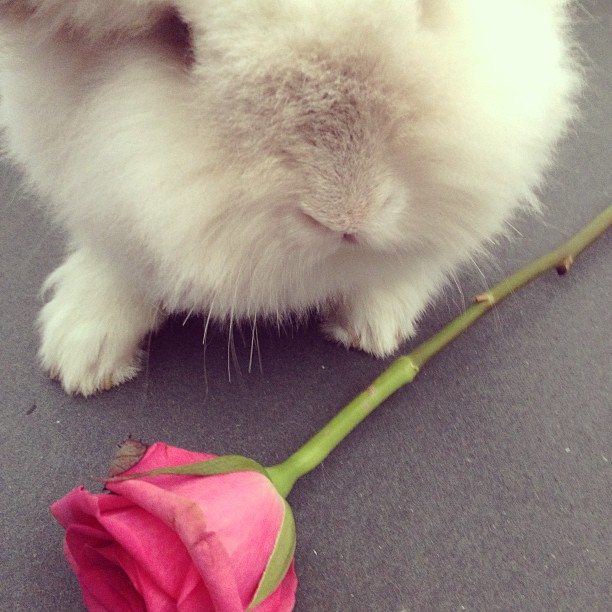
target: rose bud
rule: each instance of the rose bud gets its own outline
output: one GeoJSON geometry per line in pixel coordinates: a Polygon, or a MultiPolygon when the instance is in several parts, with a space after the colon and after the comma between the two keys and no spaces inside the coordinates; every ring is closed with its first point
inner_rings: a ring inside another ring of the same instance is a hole
{"type": "Polygon", "coordinates": [[[259,465],[247,459],[197,453],[157,443],[149,447],[142,459],[118,478],[112,478],[105,484],[110,493],[93,495],[80,486],[51,507],[52,514],[65,529],[64,552],[79,581],[86,606],[91,611],[123,612],[141,610],[242,612],[249,609],[259,612],[288,611],[293,610],[297,580],[293,566],[295,528],[290,508],[259,465]],[[189,474],[149,474],[166,466],[183,466],[189,474]],[[217,472],[213,475],[194,475],[194,466],[203,466],[217,472]]]}

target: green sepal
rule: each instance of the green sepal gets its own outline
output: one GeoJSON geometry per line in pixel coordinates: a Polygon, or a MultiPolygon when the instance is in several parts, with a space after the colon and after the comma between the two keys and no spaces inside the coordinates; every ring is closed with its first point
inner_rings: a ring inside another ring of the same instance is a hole
{"type": "Polygon", "coordinates": [[[254,595],[247,609],[247,612],[252,610],[261,603],[276,590],[284,578],[289,568],[294,555],[296,544],[296,533],[295,520],[291,508],[284,499],[284,511],[283,520],[272,552],[254,595]]]}
{"type": "Polygon", "coordinates": [[[168,466],[144,472],[116,476],[108,478],[106,482],[115,482],[147,476],[164,475],[182,475],[205,476],[224,474],[237,472],[252,471],[257,472],[267,476],[266,470],[258,463],[248,458],[235,455],[227,455],[208,460],[175,466],[168,466]]]}

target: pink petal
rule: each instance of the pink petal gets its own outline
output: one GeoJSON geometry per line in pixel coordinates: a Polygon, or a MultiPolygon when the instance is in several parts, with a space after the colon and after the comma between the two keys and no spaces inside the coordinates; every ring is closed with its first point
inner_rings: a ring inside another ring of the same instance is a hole
{"type": "MultiPolygon", "coordinates": [[[[156,584],[155,590],[161,590],[173,599],[177,599],[185,588],[185,574],[192,564],[189,554],[177,534],[161,521],[129,500],[117,495],[92,495],[80,487],[52,506],[51,510],[55,517],[67,530],[67,540],[71,545],[71,549],[79,545],[74,533],[80,533],[85,525],[96,527],[98,536],[96,540],[93,533],[82,534],[81,539],[84,545],[92,548],[94,540],[99,542],[98,547],[107,546],[111,543],[116,543],[125,553],[116,557],[117,562],[125,562],[122,566],[137,588],[139,584],[156,584]],[[134,571],[130,573],[128,568],[137,568],[138,576],[134,571]],[[153,555],[154,551],[162,551],[153,555]]],[[[76,565],[82,569],[90,563],[85,559],[80,559],[75,563],[70,563],[77,572],[76,565]]],[[[140,594],[146,592],[139,589],[140,594]]]]}
{"type": "Polygon", "coordinates": [[[134,588],[141,596],[146,610],[154,610],[157,612],[172,612],[176,609],[174,598],[170,596],[160,588],[156,581],[151,578],[147,571],[122,548],[116,543],[96,551],[99,555],[124,571],[134,588]]]}
{"type": "Polygon", "coordinates": [[[152,470],[157,468],[169,466],[179,465],[212,459],[217,457],[217,455],[190,451],[180,448],[171,446],[158,442],[151,445],[139,462],[123,473],[124,475],[134,473],[152,470]]]}
{"type": "MultiPolygon", "coordinates": [[[[107,483],[108,488],[143,507],[145,497],[150,498],[145,509],[167,524],[174,532],[182,522],[180,507],[170,507],[168,493],[172,492],[182,499],[195,501],[204,514],[201,527],[215,533],[227,553],[234,578],[243,605],[247,605],[253,595],[273,549],[284,514],[284,502],[270,481],[264,476],[256,472],[240,472],[229,474],[204,477],[172,475],[161,475],[126,481],[107,483]],[[147,494],[139,488],[148,482],[158,490],[147,489],[147,494]],[[162,508],[175,518],[162,514],[162,508]]],[[[178,465],[208,459],[214,456],[188,452],[159,443],[150,447],[142,460],[127,473],[145,471],[169,465],[178,465]]],[[[209,579],[203,574],[205,584],[210,585],[209,579]]]]}
{"type": "MultiPolygon", "coordinates": [[[[100,526],[96,518],[96,507],[95,498],[81,488],[76,489],[52,506],[51,510],[55,517],[67,530],[64,545],[65,555],[80,583],[84,600],[89,610],[99,612],[110,611],[123,612],[145,610],[144,600],[132,585],[127,575],[122,569],[99,554],[99,550],[112,545],[112,539],[100,526]]],[[[118,498],[114,501],[119,505],[125,505],[125,501],[118,498]]]]}
{"type": "Polygon", "coordinates": [[[240,612],[244,609],[235,579],[233,570],[226,551],[215,532],[208,530],[202,509],[194,502],[169,491],[158,487],[142,478],[137,480],[109,483],[109,488],[127,499],[131,499],[142,508],[159,519],[180,537],[210,594],[214,609],[224,612],[240,612]]]}

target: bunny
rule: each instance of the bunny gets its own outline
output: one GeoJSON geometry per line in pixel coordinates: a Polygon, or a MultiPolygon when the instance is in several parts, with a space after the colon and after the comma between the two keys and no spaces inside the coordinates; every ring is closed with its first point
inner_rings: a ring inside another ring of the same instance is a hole
{"type": "Polygon", "coordinates": [[[24,170],[27,181],[69,236],[68,258],[48,278],[43,289],[51,296],[39,315],[42,366],[70,392],[87,396],[132,378],[140,368],[142,340],[172,313],[197,313],[226,325],[318,315],[328,338],[380,357],[390,356],[413,334],[419,317],[457,267],[485,249],[518,210],[537,209],[537,191],[554,158],[555,148],[573,118],[581,79],[572,45],[569,2],[562,0],[203,0],[115,0],[98,16],[86,0],[30,0],[26,11],[13,10],[14,2],[0,0],[0,116],[6,155],[24,170]]]}

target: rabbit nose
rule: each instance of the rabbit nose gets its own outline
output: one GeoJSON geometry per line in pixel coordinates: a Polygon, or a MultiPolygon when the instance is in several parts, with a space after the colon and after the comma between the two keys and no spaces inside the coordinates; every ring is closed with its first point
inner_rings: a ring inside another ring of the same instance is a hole
{"type": "Polygon", "coordinates": [[[358,239],[356,235],[351,233],[344,233],[342,237],[344,242],[352,244],[356,244],[358,241],[358,239]]]}

